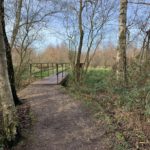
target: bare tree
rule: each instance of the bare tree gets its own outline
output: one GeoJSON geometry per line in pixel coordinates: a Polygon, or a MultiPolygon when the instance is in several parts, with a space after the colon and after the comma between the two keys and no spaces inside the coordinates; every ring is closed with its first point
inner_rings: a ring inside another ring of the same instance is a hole
{"type": "MultiPolygon", "coordinates": [[[[21,104],[21,103],[17,95],[16,91],[15,82],[15,78],[13,64],[11,51],[11,47],[8,40],[6,33],[5,27],[5,23],[3,22],[4,23],[3,26],[4,39],[6,48],[7,63],[8,67],[9,81],[10,79],[11,88],[15,105],[20,104],[21,104]]],[[[19,25],[21,12],[22,4],[22,0],[18,0],[20,1],[17,1],[16,5],[18,6],[16,10],[16,20],[15,18],[16,24],[14,25],[12,37],[11,39],[12,41],[12,46],[13,46],[18,30],[19,26],[18,28],[19,25]]]]}
{"type": "Polygon", "coordinates": [[[83,4],[83,0],[80,0],[80,4],[79,8],[80,6],[78,20],[79,31],[80,37],[79,35],[80,40],[79,41],[78,50],[76,64],[76,79],[78,83],[80,79],[80,75],[81,77],[80,73],[81,73],[80,68],[81,70],[80,62],[82,49],[83,43],[84,34],[83,27],[83,23],[81,22],[83,22],[82,18],[83,8],[84,8],[83,4]]]}
{"type": "Polygon", "coordinates": [[[140,54],[139,57],[140,55],[139,60],[139,61],[142,67],[143,63],[148,63],[150,60],[150,30],[149,30],[145,32],[147,33],[146,34],[144,38],[143,43],[140,54]]]}
{"type": "MultiPolygon", "coordinates": [[[[10,14],[15,18],[12,23],[10,18],[10,23],[8,20],[8,24],[13,24],[13,27],[11,36],[10,41],[10,46],[7,39],[6,42],[8,46],[8,50],[7,55],[10,58],[12,49],[17,52],[18,56],[20,56],[19,63],[17,66],[13,66],[15,67],[15,79],[14,76],[14,71],[11,59],[8,59],[9,60],[8,64],[10,80],[11,82],[13,94],[16,101],[16,105],[18,103],[18,99],[15,91],[15,83],[17,84],[17,88],[20,83],[23,74],[28,65],[30,60],[30,56],[33,42],[35,42],[36,41],[39,34],[38,34],[46,25],[49,22],[48,17],[52,15],[59,12],[60,10],[56,7],[57,3],[55,1],[51,0],[47,1],[48,0],[43,1],[31,0],[23,1],[25,0],[18,0],[14,1],[11,1],[14,3],[15,7],[11,5],[9,9],[11,8],[15,9],[14,14],[10,14]],[[52,7],[48,7],[49,4],[52,7]]],[[[9,14],[13,12],[8,11],[8,15],[9,14]]],[[[9,2],[6,3],[9,4],[9,2]]]]}
{"type": "Polygon", "coordinates": [[[144,2],[137,0],[139,1],[129,1],[128,3],[134,4],[145,5],[150,6],[150,3],[148,2],[144,2]]]}
{"type": "Polygon", "coordinates": [[[106,34],[106,32],[102,31],[107,29],[105,27],[107,24],[111,19],[112,14],[114,14],[115,2],[113,1],[109,1],[103,2],[98,0],[93,2],[87,3],[90,5],[86,5],[87,8],[85,9],[89,9],[90,7],[91,13],[88,13],[87,20],[90,22],[88,23],[87,21],[86,25],[84,25],[86,29],[87,42],[87,51],[84,63],[84,67],[85,71],[84,72],[86,73],[89,66],[99,46],[102,41],[103,37],[104,39],[104,34],[106,34]]]}
{"type": "Polygon", "coordinates": [[[80,81],[82,75],[87,72],[87,70],[95,54],[95,53],[99,46],[104,36],[104,30],[103,30],[109,21],[114,11],[113,11],[115,7],[115,1],[105,1],[99,0],[93,1],[87,0],[89,1],[82,0],[80,1],[69,2],[66,6],[67,7],[65,16],[64,23],[66,30],[67,35],[69,42],[69,48],[72,50],[71,53],[73,60],[75,69],[73,69],[75,72],[76,81],[79,82],[79,79],[80,81]],[[82,56],[81,58],[83,52],[86,53],[84,60],[83,60],[82,56]]]}
{"type": "Polygon", "coordinates": [[[15,41],[13,41],[13,46],[15,53],[17,53],[19,57],[18,60],[17,64],[15,64],[15,71],[16,85],[18,89],[20,87],[23,74],[27,74],[29,64],[31,60],[30,57],[32,53],[33,49],[32,48],[33,41],[34,43],[38,36],[38,32],[40,31],[42,23],[42,21],[37,21],[38,18],[39,20],[40,11],[38,11],[42,8],[40,7],[34,10],[32,10],[33,5],[36,6],[31,0],[30,0],[23,3],[23,14],[21,14],[22,21],[19,23],[22,24],[17,30],[17,34],[15,36],[15,41]]]}

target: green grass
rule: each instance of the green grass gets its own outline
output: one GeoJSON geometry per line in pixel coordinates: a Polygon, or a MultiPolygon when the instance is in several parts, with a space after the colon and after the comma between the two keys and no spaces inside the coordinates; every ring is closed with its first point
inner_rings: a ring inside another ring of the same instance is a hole
{"type": "Polygon", "coordinates": [[[53,71],[51,69],[50,71],[46,70],[47,71],[42,71],[42,74],[41,72],[37,72],[33,73],[33,76],[37,78],[41,78],[41,74],[42,76],[42,78],[47,77],[53,74],[53,71]]]}
{"type": "Polygon", "coordinates": [[[90,95],[92,95],[90,94],[95,95],[96,93],[101,91],[101,92],[106,90],[108,86],[106,85],[108,84],[107,79],[109,77],[111,70],[109,69],[102,69],[104,68],[100,69],[101,68],[97,69],[90,68],[85,76],[83,77],[82,84],[80,84],[80,86],[76,84],[74,84],[74,78],[71,72],[70,71],[69,85],[68,83],[69,91],[76,97],[80,96],[78,95],[86,94],[90,95]]]}
{"type": "MultiPolygon", "coordinates": [[[[77,99],[79,99],[81,100],[96,113],[100,113],[99,112],[102,108],[102,106],[95,101],[94,101],[99,93],[102,93],[104,96],[109,91],[109,87],[110,87],[108,78],[109,80],[112,71],[111,70],[111,69],[100,68],[96,69],[90,68],[84,78],[81,85],[79,86],[75,84],[73,84],[70,80],[69,89],[70,93],[77,99]]],[[[103,98],[108,100],[103,100],[106,101],[110,101],[110,97],[105,96],[107,97],[103,98]]]]}
{"type": "MultiPolygon", "coordinates": [[[[111,69],[100,68],[96,69],[90,68],[87,73],[85,77],[84,78],[84,82],[83,80],[82,85],[76,87],[76,84],[74,87],[70,87],[71,93],[77,99],[82,101],[91,111],[96,119],[101,120],[106,126],[107,127],[103,130],[106,130],[111,133],[115,133],[116,132],[115,130],[117,126],[114,122],[115,122],[113,117],[108,113],[106,112],[109,110],[111,111],[112,106],[113,108],[112,96],[109,92],[110,88],[112,88],[110,82],[110,80],[112,73],[111,69]]],[[[119,141],[121,143],[119,148],[118,146],[117,148],[118,150],[122,148],[122,150],[123,150],[128,147],[128,143],[127,145],[126,142],[123,138],[123,136],[121,133],[116,135],[116,137],[113,136],[113,140],[115,138],[117,142],[119,141]]],[[[119,143],[115,144],[117,146],[118,144],[119,143]]]]}
{"type": "Polygon", "coordinates": [[[111,71],[110,69],[100,68],[102,69],[90,69],[85,77],[84,83],[83,86],[80,91],[83,93],[88,93],[92,94],[101,93],[106,93],[109,95],[117,95],[118,98],[116,102],[121,106],[119,107],[124,107],[129,110],[131,111],[138,108],[141,108],[146,115],[150,115],[150,101],[147,102],[147,105],[145,105],[146,98],[149,96],[150,98],[150,85],[147,81],[147,85],[141,86],[143,85],[136,85],[128,88],[122,87],[118,84],[114,78],[115,76],[111,71]]]}
{"type": "Polygon", "coordinates": [[[107,80],[111,72],[111,70],[109,69],[105,69],[101,68],[103,69],[90,69],[85,77],[84,84],[86,84],[86,86],[92,90],[93,88],[95,91],[99,91],[103,90],[102,91],[106,89],[108,85],[108,80],[107,80]]]}
{"type": "MultiPolygon", "coordinates": [[[[132,118],[130,121],[130,117],[133,117],[133,122],[139,123],[136,119],[136,117],[143,116],[143,120],[145,117],[149,118],[150,114],[150,85],[148,81],[147,84],[146,84],[142,86],[141,84],[135,84],[134,86],[130,86],[126,88],[121,86],[116,80],[115,78],[115,74],[109,69],[102,68],[96,69],[90,68],[83,80],[80,86],[76,84],[72,85],[74,84],[69,85],[70,92],[76,99],[80,100],[92,111],[95,118],[97,119],[105,122],[107,128],[111,127],[108,131],[113,133],[115,134],[114,138],[115,138],[116,143],[114,143],[114,149],[119,150],[124,150],[128,149],[131,145],[134,146],[134,143],[130,143],[130,141],[126,141],[125,137],[129,134],[131,139],[132,138],[138,141],[137,135],[139,135],[136,130],[132,133],[131,134],[128,130],[128,125],[133,123],[132,122],[132,118]],[[124,124],[123,129],[118,126],[117,122],[120,122],[124,124]],[[123,133],[124,127],[127,131],[127,135],[124,135],[124,131],[123,133]],[[115,131],[119,128],[119,132],[115,131]],[[139,116],[137,116],[137,111],[138,113],[139,116]],[[135,113],[136,115],[133,114],[135,113]]],[[[146,141],[146,137],[141,140],[146,141]]],[[[132,85],[133,79],[130,85],[132,85]]],[[[134,126],[132,126],[133,128],[134,130],[134,126]]],[[[133,81],[136,82],[136,80],[133,81]]],[[[146,119],[145,122],[146,124],[146,119]]]]}
{"type": "MultiPolygon", "coordinates": [[[[42,74],[41,73],[41,71],[40,71],[33,73],[33,76],[36,78],[41,78],[41,75],[42,75],[42,78],[47,77],[53,75],[54,75],[54,72],[56,75],[56,69],[52,70],[48,70],[42,71],[42,74]]],[[[59,68],[58,71],[59,72],[63,69],[59,68]]]]}
{"type": "Polygon", "coordinates": [[[109,82],[108,84],[108,79],[111,73],[111,70],[109,69],[105,69],[101,68],[97,69],[90,68],[86,75],[84,76],[82,81],[82,85],[79,86],[81,87],[76,86],[78,87],[73,87],[71,88],[79,89],[81,90],[76,90],[81,92],[79,93],[83,93],[85,94],[87,93],[92,94],[96,94],[98,92],[103,92],[107,91],[108,86],[109,82]]]}

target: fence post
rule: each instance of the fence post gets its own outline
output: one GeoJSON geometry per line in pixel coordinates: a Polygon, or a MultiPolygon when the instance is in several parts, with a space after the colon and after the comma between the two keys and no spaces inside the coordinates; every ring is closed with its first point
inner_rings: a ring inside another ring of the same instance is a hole
{"type": "Polygon", "coordinates": [[[53,74],[54,74],[54,67],[52,62],[50,65],[50,67],[53,74]]]}
{"type": "Polygon", "coordinates": [[[41,80],[42,78],[42,72],[43,68],[42,68],[42,62],[40,66],[41,66],[40,69],[41,67],[41,80]]]}
{"type": "Polygon", "coordinates": [[[62,79],[63,77],[63,70],[64,72],[63,67],[63,63],[62,66],[62,79]]]}
{"type": "Polygon", "coordinates": [[[55,68],[53,62],[52,64],[52,71],[54,75],[55,73],[55,68]]]}
{"type": "Polygon", "coordinates": [[[59,80],[58,75],[58,64],[56,64],[56,69],[57,81],[57,85],[58,83],[58,78],[59,80]]]}
{"type": "Polygon", "coordinates": [[[48,76],[50,76],[50,67],[48,62],[47,66],[48,70],[48,76]]]}
{"type": "Polygon", "coordinates": [[[29,79],[29,83],[31,83],[32,73],[32,64],[30,64],[29,67],[30,76],[29,79]]]}
{"type": "Polygon", "coordinates": [[[32,75],[32,64],[30,64],[29,68],[30,66],[30,78],[32,75]]]}

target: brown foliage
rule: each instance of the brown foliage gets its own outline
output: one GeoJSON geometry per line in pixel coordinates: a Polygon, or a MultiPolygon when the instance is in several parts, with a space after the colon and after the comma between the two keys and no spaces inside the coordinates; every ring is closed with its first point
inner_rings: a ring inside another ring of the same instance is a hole
{"type": "Polygon", "coordinates": [[[58,63],[65,62],[69,62],[69,58],[68,57],[69,53],[66,46],[63,44],[55,46],[50,45],[46,50],[45,48],[45,51],[41,54],[39,60],[40,58],[40,62],[49,62],[58,63]]]}

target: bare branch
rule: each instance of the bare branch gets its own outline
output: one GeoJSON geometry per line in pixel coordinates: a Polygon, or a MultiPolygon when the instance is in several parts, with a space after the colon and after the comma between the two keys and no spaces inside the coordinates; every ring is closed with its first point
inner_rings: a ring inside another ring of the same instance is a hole
{"type": "Polygon", "coordinates": [[[134,4],[145,5],[150,6],[150,3],[144,2],[138,2],[128,1],[128,3],[134,4]]]}

